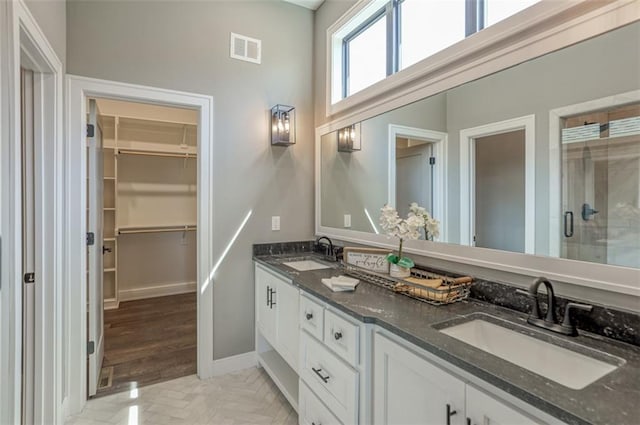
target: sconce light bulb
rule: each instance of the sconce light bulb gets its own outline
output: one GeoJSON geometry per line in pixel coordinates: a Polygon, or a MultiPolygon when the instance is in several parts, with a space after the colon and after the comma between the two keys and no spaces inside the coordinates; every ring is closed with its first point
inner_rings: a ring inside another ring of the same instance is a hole
{"type": "Polygon", "coordinates": [[[290,123],[289,114],[284,113],[284,130],[288,133],[290,130],[290,123]]]}
{"type": "Polygon", "coordinates": [[[277,122],[277,128],[279,132],[282,132],[284,130],[284,126],[283,122],[281,118],[279,118],[277,122]]]}
{"type": "Polygon", "coordinates": [[[355,129],[352,127],[350,130],[350,135],[349,133],[350,141],[353,142],[355,141],[355,129]]]}

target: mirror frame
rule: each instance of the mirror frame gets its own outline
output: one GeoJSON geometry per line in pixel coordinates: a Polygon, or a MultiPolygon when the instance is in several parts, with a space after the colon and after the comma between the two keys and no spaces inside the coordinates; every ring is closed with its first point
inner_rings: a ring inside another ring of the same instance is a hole
{"type": "MultiPolygon", "coordinates": [[[[383,235],[323,226],[321,222],[321,136],[356,122],[360,122],[502,70],[526,61],[569,46],[640,20],[640,10],[632,0],[617,0],[609,2],[594,10],[585,6],[584,12],[569,16],[557,14],[548,18],[555,21],[552,29],[544,28],[539,32],[533,32],[515,45],[510,36],[503,36],[488,59],[483,59],[482,66],[466,67],[458,73],[453,67],[441,76],[432,77],[429,72],[429,64],[420,63],[415,68],[425,77],[406,89],[388,91],[373,103],[354,106],[353,110],[317,128],[315,134],[315,235],[324,235],[344,241],[392,249],[397,249],[397,243],[383,235]]],[[[636,297],[640,297],[640,270],[631,268],[552,257],[533,255],[422,240],[405,242],[405,251],[412,254],[527,276],[545,276],[552,280],[636,297]]],[[[518,28],[505,28],[504,32],[516,33],[518,28]]],[[[587,5],[588,0],[572,2],[581,5],[587,5]]],[[[552,149],[549,153],[551,158],[558,153],[552,149]]],[[[554,128],[550,122],[550,132],[554,128]]]]}

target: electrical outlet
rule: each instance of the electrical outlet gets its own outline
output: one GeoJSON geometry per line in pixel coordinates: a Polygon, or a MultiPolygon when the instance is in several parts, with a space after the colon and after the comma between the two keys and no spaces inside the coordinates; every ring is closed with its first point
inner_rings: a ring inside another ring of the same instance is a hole
{"type": "Polygon", "coordinates": [[[280,229],[280,216],[272,216],[272,231],[279,231],[280,229]]]}
{"type": "Polygon", "coordinates": [[[351,226],[351,215],[349,214],[345,214],[344,217],[344,227],[346,228],[350,228],[351,226]]]}

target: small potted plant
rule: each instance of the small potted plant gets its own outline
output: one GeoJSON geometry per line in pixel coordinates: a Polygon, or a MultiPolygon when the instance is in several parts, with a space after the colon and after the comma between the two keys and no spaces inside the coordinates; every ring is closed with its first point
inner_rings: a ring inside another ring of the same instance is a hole
{"type": "Polygon", "coordinates": [[[389,237],[397,237],[399,241],[398,255],[392,253],[387,256],[387,260],[390,264],[390,275],[393,277],[402,278],[410,276],[410,269],[416,264],[409,258],[403,256],[403,241],[419,239],[421,235],[420,231],[424,224],[423,219],[411,213],[406,219],[401,219],[394,208],[387,204],[381,209],[380,224],[389,237]]]}
{"type": "Polygon", "coordinates": [[[425,240],[433,240],[439,236],[439,222],[430,216],[426,209],[414,202],[410,206],[410,211],[406,219],[400,218],[396,210],[387,204],[381,209],[380,224],[389,237],[397,237],[399,240],[399,247],[397,255],[392,253],[387,256],[387,260],[390,264],[390,276],[398,278],[410,277],[410,269],[416,264],[409,258],[403,256],[403,240],[416,240],[420,238],[424,229],[425,240]]]}

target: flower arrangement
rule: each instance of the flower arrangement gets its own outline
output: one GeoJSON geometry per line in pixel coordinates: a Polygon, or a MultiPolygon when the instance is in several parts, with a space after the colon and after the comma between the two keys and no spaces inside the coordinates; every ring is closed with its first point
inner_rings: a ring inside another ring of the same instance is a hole
{"type": "Polygon", "coordinates": [[[396,209],[386,204],[381,208],[380,225],[389,237],[397,237],[399,241],[398,255],[392,253],[387,256],[387,261],[390,263],[408,270],[416,264],[410,259],[403,256],[403,240],[418,240],[422,235],[422,230],[424,230],[426,240],[432,240],[439,235],[439,222],[431,217],[425,208],[421,207],[416,203],[410,204],[410,211],[406,219],[400,218],[396,209]]]}
{"type": "Polygon", "coordinates": [[[425,208],[418,205],[418,204],[414,202],[410,204],[410,211],[409,215],[412,215],[422,218],[423,222],[423,227],[426,240],[432,241],[439,236],[439,221],[435,219],[429,214],[425,208]]]}

